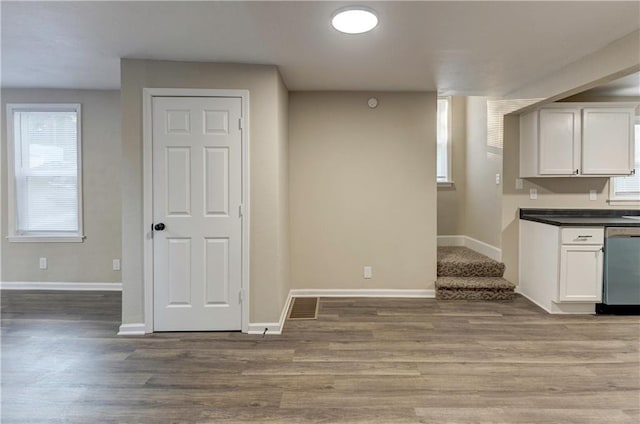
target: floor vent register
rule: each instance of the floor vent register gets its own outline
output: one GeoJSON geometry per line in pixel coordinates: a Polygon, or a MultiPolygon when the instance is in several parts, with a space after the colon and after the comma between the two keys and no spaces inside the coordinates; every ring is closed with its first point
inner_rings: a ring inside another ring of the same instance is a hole
{"type": "Polygon", "coordinates": [[[308,320],[317,319],[319,303],[319,298],[315,297],[297,297],[293,299],[293,303],[289,314],[288,319],[293,320],[308,320]]]}

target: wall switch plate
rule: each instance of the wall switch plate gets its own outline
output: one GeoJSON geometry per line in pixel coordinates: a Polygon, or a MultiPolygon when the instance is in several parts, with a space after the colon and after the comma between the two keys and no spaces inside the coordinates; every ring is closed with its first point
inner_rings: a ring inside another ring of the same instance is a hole
{"type": "Polygon", "coordinates": [[[536,200],[538,196],[538,193],[536,188],[532,188],[529,190],[530,194],[530,199],[532,200],[536,200]]]}
{"type": "Polygon", "coordinates": [[[518,190],[522,190],[523,188],[523,179],[519,178],[516,178],[515,183],[515,189],[518,190]]]}
{"type": "Polygon", "coordinates": [[[496,173],[495,176],[495,181],[496,185],[499,185],[501,181],[501,175],[500,173],[496,173]]]}
{"type": "Polygon", "coordinates": [[[42,270],[46,270],[48,265],[47,262],[47,258],[45,257],[41,257],[39,260],[39,268],[42,270]]]}
{"type": "Polygon", "coordinates": [[[372,277],[372,267],[370,266],[365,266],[364,269],[363,273],[363,277],[366,279],[371,279],[372,277]]]}
{"type": "Polygon", "coordinates": [[[120,271],[121,268],[120,261],[119,259],[113,259],[112,264],[112,269],[115,271],[120,271]]]}
{"type": "Polygon", "coordinates": [[[596,201],[597,199],[597,191],[595,190],[589,190],[589,200],[592,201],[596,201]]]}

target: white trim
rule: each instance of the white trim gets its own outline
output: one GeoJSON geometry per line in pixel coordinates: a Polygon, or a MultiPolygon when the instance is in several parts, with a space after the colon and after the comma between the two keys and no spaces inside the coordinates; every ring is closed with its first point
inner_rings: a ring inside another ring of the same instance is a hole
{"type": "Polygon", "coordinates": [[[250,290],[249,260],[250,202],[250,159],[249,152],[250,148],[249,137],[249,90],[244,90],[151,88],[143,88],[143,233],[144,237],[143,246],[143,273],[144,287],[143,296],[145,324],[145,332],[153,333],[153,247],[150,229],[153,221],[153,204],[152,191],[153,187],[152,156],[152,103],[153,97],[236,97],[241,99],[241,116],[243,120],[243,126],[241,134],[242,152],[242,202],[243,206],[242,227],[242,274],[241,289],[243,293],[242,302],[242,320],[241,328],[244,333],[249,332],[250,290]]]}
{"type": "Polygon", "coordinates": [[[279,322],[271,323],[250,323],[248,327],[248,334],[264,334],[265,327],[267,330],[267,334],[274,335],[279,335],[282,333],[286,319],[293,297],[290,290],[282,310],[280,317],[279,322]]]}
{"type": "Polygon", "coordinates": [[[298,297],[369,297],[392,298],[435,298],[435,290],[431,289],[294,289],[290,291],[289,297],[293,298],[298,297]]]}
{"type": "Polygon", "coordinates": [[[83,169],[82,146],[82,107],[80,103],[10,103],[6,104],[7,146],[8,178],[7,177],[8,193],[7,202],[8,232],[7,241],[12,242],[82,242],[84,238],[83,225],[83,169]],[[77,136],[76,142],[77,154],[77,201],[78,231],[67,235],[55,235],[49,236],[45,234],[38,235],[30,234],[23,235],[17,234],[16,227],[15,159],[14,119],[13,114],[14,110],[55,111],[75,111],[77,118],[76,124],[77,136]]]}
{"type": "Polygon", "coordinates": [[[542,304],[521,291],[516,286],[515,292],[550,314],[573,315],[584,315],[595,314],[595,302],[573,302],[567,303],[551,302],[551,307],[546,307],[542,304]]]}
{"type": "Polygon", "coordinates": [[[144,336],[146,333],[145,328],[146,330],[146,325],[143,323],[137,323],[135,324],[124,324],[120,325],[119,329],[118,336],[144,336]]]}
{"type": "Polygon", "coordinates": [[[19,236],[8,236],[7,239],[9,242],[28,243],[32,242],[43,243],[82,243],[86,237],[82,236],[19,236]]]}
{"type": "Polygon", "coordinates": [[[460,235],[444,235],[440,236],[437,236],[437,246],[464,246],[497,261],[501,261],[502,252],[501,249],[494,246],[468,236],[460,235]]]}
{"type": "Polygon", "coordinates": [[[640,206],[640,200],[607,200],[608,204],[612,206],[640,206]]]}
{"type": "Polygon", "coordinates": [[[34,282],[19,281],[15,282],[0,282],[0,289],[5,290],[56,290],[79,291],[122,291],[122,283],[116,282],[34,282]]]}
{"type": "Polygon", "coordinates": [[[246,332],[247,333],[253,335],[260,335],[264,334],[265,329],[267,329],[266,335],[280,335],[282,332],[282,324],[277,322],[272,323],[250,323],[246,332]]]}
{"type": "Polygon", "coordinates": [[[452,150],[453,136],[452,131],[453,127],[452,122],[452,96],[438,96],[437,100],[447,100],[447,141],[446,145],[447,165],[447,171],[446,180],[442,180],[438,181],[438,177],[436,174],[436,181],[439,187],[449,187],[453,185],[452,176],[453,176],[452,167],[452,150]]]}
{"type": "Polygon", "coordinates": [[[502,251],[498,248],[494,246],[473,238],[465,236],[465,246],[469,248],[487,256],[492,259],[497,261],[501,261],[502,251]]]}

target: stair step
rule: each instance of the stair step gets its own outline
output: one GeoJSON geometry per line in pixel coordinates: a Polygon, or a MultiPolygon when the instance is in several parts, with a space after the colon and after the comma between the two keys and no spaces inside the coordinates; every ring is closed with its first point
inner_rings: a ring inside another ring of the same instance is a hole
{"type": "Polygon", "coordinates": [[[435,284],[436,290],[436,298],[442,300],[513,300],[515,297],[515,285],[501,277],[438,277],[435,284]]]}
{"type": "Polygon", "coordinates": [[[502,263],[465,247],[451,246],[445,247],[438,247],[437,272],[437,276],[468,277],[502,277],[506,266],[502,263]]]}
{"type": "Polygon", "coordinates": [[[475,289],[514,290],[516,286],[512,283],[501,277],[438,277],[435,284],[436,289],[442,288],[451,289],[475,289]]]}

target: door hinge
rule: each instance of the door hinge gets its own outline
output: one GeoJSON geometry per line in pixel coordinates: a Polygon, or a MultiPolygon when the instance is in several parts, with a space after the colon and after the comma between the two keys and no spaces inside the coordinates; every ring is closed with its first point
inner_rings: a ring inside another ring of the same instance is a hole
{"type": "Polygon", "coordinates": [[[245,291],[241,290],[239,292],[239,301],[241,304],[244,300],[244,292],[245,291]]]}
{"type": "Polygon", "coordinates": [[[238,215],[239,217],[243,217],[244,215],[244,211],[243,206],[244,205],[240,204],[238,210],[238,215]]]}
{"type": "Polygon", "coordinates": [[[635,168],[631,170],[631,175],[635,175],[636,171],[636,169],[635,168]]]}
{"type": "Polygon", "coordinates": [[[238,122],[239,128],[239,129],[243,129],[243,118],[239,118],[238,122]]]}

